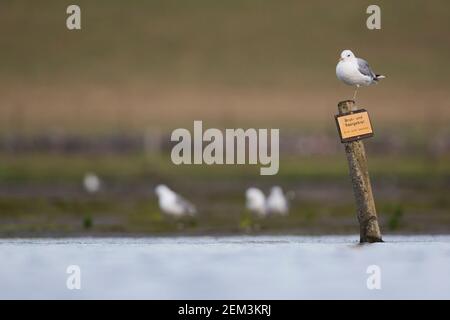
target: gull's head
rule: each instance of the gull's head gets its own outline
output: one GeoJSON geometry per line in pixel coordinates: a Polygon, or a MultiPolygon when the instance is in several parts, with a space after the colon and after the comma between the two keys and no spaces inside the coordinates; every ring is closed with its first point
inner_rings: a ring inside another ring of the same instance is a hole
{"type": "Polygon", "coordinates": [[[253,187],[246,190],[246,197],[249,199],[254,199],[259,197],[264,194],[262,192],[262,191],[256,188],[253,188],[253,187]]]}
{"type": "Polygon", "coordinates": [[[346,60],[355,58],[355,56],[351,50],[346,50],[342,51],[342,52],[340,56],[340,61],[344,61],[346,60]]]}
{"type": "Polygon", "coordinates": [[[260,189],[254,188],[248,188],[246,192],[246,205],[247,209],[263,214],[266,212],[266,200],[264,194],[260,189]]]}
{"type": "Polygon", "coordinates": [[[264,194],[260,189],[251,187],[253,188],[246,189],[246,194],[247,204],[251,206],[257,206],[264,205],[265,201],[265,197],[264,194]]]}
{"type": "Polygon", "coordinates": [[[275,186],[271,188],[271,193],[277,195],[283,195],[283,192],[281,187],[279,186],[275,186]]]}
{"type": "Polygon", "coordinates": [[[161,197],[170,193],[171,193],[171,190],[165,185],[161,185],[163,184],[156,186],[155,191],[155,192],[158,197],[161,197]]]}

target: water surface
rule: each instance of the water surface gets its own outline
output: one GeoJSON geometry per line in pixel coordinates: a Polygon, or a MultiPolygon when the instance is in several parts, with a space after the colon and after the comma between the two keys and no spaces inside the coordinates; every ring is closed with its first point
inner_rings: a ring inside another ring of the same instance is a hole
{"type": "Polygon", "coordinates": [[[357,244],[357,236],[323,237],[308,237],[251,236],[245,237],[137,238],[17,239],[0,239],[0,298],[58,298],[62,299],[91,298],[110,299],[114,298],[163,299],[255,299],[354,298],[369,299],[392,298],[450,298],[450,236],[422,237],[385,237],[386,243],[361,246],[357,244]],[[66,285],[68,275],[65,271],[69,265],[78,265],[81,271],[81,290],[69,290],[66,285]],[[371,290],[367,289],[367,267],[375,264],[381,269],[381,290],[371,290]]]}

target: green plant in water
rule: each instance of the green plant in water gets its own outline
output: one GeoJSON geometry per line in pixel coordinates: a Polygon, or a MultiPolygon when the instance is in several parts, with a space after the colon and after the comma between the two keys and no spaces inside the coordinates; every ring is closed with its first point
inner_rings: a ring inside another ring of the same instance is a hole
{"type": "Polygon", "coordinates": [[[244,230],[249,231],[247,230],[251,230],[253,224],[253,220],[250,214],[244,214],[241,218],[239,223],[239,227],[244,230]]]}
{"type": "Polygon", "coordinates": [[[388,226],[390,230],[397,230],[400,226],[403,215],[403,208],[401,205],[397,205],[394,210],[392,214],[391,214],[388,222],[388,226]]]}
{"type": "Polygon", "coordinates": [[[93,225],[93,221],[92,217],[88,215],[83,218],[83,228],[86,229],[91,229],[93,225]]]}

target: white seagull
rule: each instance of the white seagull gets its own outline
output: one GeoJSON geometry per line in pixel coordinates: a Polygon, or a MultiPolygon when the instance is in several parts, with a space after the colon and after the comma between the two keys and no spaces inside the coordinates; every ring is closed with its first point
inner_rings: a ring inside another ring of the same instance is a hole
{"type": "Polygon", "coordinates": [[[252,187],[246,190],[246,208],[253,213],[254,213],[261,217],[265,217],[267,214],[266,202],[266,198],[264,194],[260,189],[252,187]]]}
{"type": "Polygon", "coordinates": [[[159,185],[155,188],[155,192],[158,197],[159,202],[159,206],[162,212],[168,215],[175,217],[180,217],[188,215],[193,217],[197,212],[195,206],[191,203],[180,196],[170,189],[165,185],[159,185]]]}
{"type": "Polygon", "coordinates": [[[84,189],[89,193],[93,194],[99,191],[101,186],[101,182],[99,177],[96,175],[92,173],[88,173],[84,176],[83,183],[84,189]]]}
{"type": "Polygon", "coordinates": [[[288,214],[289,208],[288,201],[282,190],[280,186],[274,186],[271,190],[271,191],[267,199],[267,204],[266,202],[267,210],[271,213],[272,213],[284,215],[288,214]]]}
{"type": "Polygon", "coordinates": [[[379,80],[385,78],[385,76],[376,74],[372,71],[367,61],[363,59],[355,57],[354,53],[349,50],[344,50],[341,54],[339,61],[336,67],[336,72],[337,78],[343,82],[348,85],[356,86],[355,92],[353,98],[354,101],[356,98],[357,91],[360,86],[368,86],[372,84],[376,84],[379,80]]]}

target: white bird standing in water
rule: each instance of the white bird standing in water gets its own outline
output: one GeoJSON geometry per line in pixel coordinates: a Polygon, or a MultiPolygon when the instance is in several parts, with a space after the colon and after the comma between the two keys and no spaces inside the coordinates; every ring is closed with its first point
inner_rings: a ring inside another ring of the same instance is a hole
{"type": "Polygon", "coordinates": [[[246,208],[253,213],[257,214],[258,216],[263,217],[267,215],[266,200],[266,198],[264,194],[260,189],[252,187],[252,188],[247,189],[246,194],[246,208]]]}
{"type": "Polygon", "coordinates": [[[96,175],[92,173],[88,173],[84,176],[83,183],[84,189],[89,193],[93,194],[99,191],[101,187],[101,183],[100,178],[96,175]]]}
{"type": "Polygon", "coordinates": [[[266,207],[269,212],[272,213],[284,215],[288,214],[289,208],[288,201],[282,190],[280,186],[274,186],[271,190],[271,191],[267,199],[266,207]]]}
{"type": "Polygon", "coordinates": [[[170,189],[165,185],[159,185],[155,188],[155,192],[158,197],[159,202],[159,206],[162,212],[168,215],[175,217],[180,217],[188,215],[191,216],[195,215],[197,212],[195,206],[188,201],[183,198],[170,189]]]}
{"type": "Polygon", "coordinates": [[[355,92],[353,98],[354,101],[356,98],[357,91],[360,86],[368,86],[372,84],[376,84],[379,80],[385,78],[385,76],[375,74],[371,69],[367,61],[363,59],[355,57],[354,53],[349,50],[344,50],[341,54],[339,61],[336,67],[336,72],[337,78],[343,82],[348,85],[356,86],[355,92]]]}

